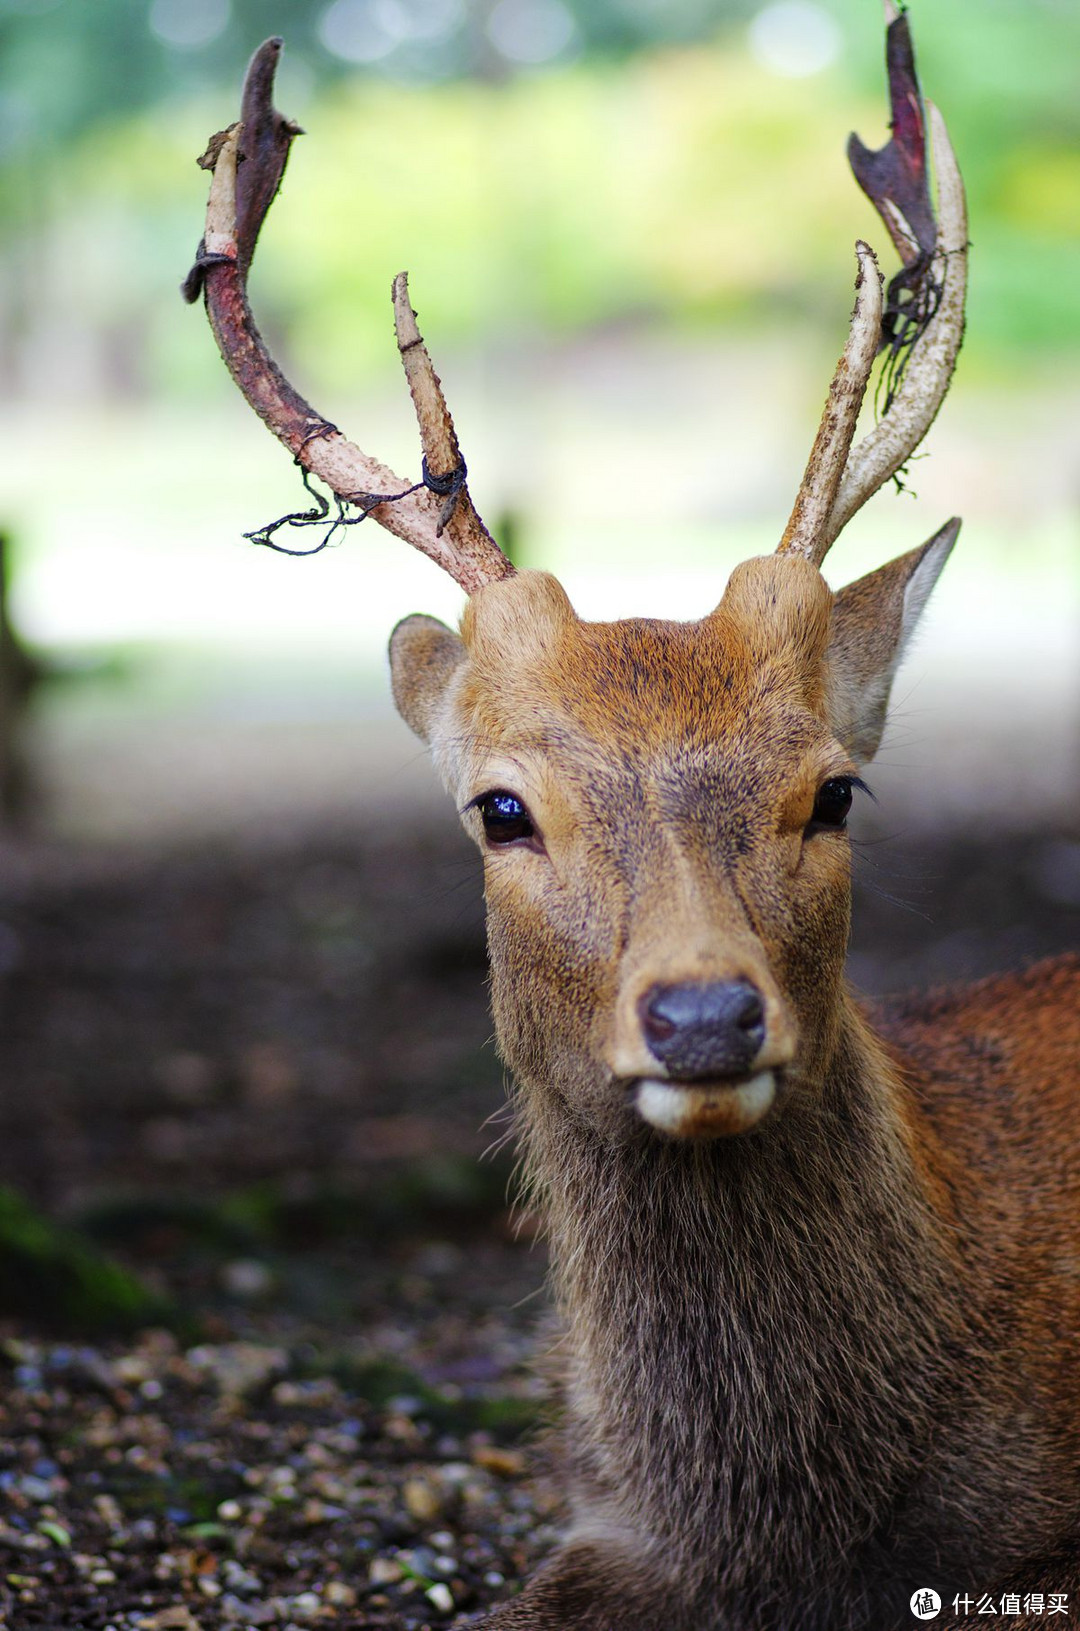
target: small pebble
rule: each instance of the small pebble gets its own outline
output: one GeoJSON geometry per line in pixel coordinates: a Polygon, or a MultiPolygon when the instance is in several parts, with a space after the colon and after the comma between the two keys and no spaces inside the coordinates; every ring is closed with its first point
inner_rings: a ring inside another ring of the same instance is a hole
{"type": "Polygon", "coordinates": [[[422,1545],[411,1548],[402,1548],[399,1554],[400,1561],[406,1569],[421,1577],[430,1579],[434,1571],[435,1555],[429,1546],[422,1545]]]}
{"type": "Polygon", "coordinates": [[[235,1593],[255,1595],[261,1591],[262,1583],[259,1577],[235,1559],[229,1558],[224,1561],[221,1570],[225,1586],[235,1593]]]}
{"type": "Polygon", "coordinates": [[[422,1400],[415,1395],[403,1394],[393,1396],[388,1402],[388,1411],[393,1415],[411,1417],[420,1413],[423,1408],[422,1400]]]}
{"type": "Polygon", "coordinates": [[[129,1385],[140,1385],[150,1376],[150,1362],[148,1356],[140,1352],[119,1356],[114,1363],[113,1369],[118,1382],[129,1385]]]}
{"type": "Polygon", "coordinates": [[[96,1495],[93,1499],[93,1507],[104,1524],[112,1531],[123,1527],[123,1516],[120,1506],[113,1496],[106,1493],[96,1495]]]}
{"type": "Polygon", "coordinates": [[[394,1584],[402,1580],[404,1571],[396,1560],[382,1557],[375,1557],[369,1567],[369,1578],[372,1584],[378,1586],[394,1584]]]}
{"type": "Polygon", "coordinates": [[[323,1596],[327,1604],[336,1607],[354,1607],[357,1601],[357,1593],[351,1586],[341,1581],[330,1581],[325,1588],[323,1596]]]}
{"type": "Polygon", "coordinates": [[[0,1522],[0,1544],[16,1551],[22,1550],[29,1551],[45,1551],[49,1549],[50,1543],[43,1535],[26,1533],[10,1528],[0,1522]]]}
{"type": "Polygon", "coordinates": [[[438,1611],[445,1614],[452,1612],[455,1606],[454,1599],[449,1587],[443,1583],[439,1582],[428,1588],[425,1594],[427,1598],[438,1611]]]}
{"type": "Polygon", "coordinates": [[[472,1459],[475,1465],[504,1478],[513,1478],[521,1476],[525,1469],[525,1456],[520,1452],[492,1446],[481,1445],[473,1450],[472,1459]]]}
{"type": "Polygon", "coordinates": [[[413,1478],[405,1481],[402,1490],[403,1502],[410,1515],[420,1523],[430,1523],[443,1514],[444,1505],[443,1496],[430,1480],[422,1478],[413,1478]]]}
{"type": "Polygon", "coordinates": [[[226,1264],[221,1271],[221,1281],[225,1290],[233,1296],[244,1299],[256,1299],[265,1296],[273,1287],[273,1276],[266,1264],[254,1259],[236,1259],[226,1264]]]}
{"type": "Polygon", "coordinates": [[[136,1623],[140,1631],[201,1631],[201,1625],[186,1605],[175,1605],[161,1610],[151,1615],[139,1618],[136,1623]]]}
{"type": "Polygon", "coordinates": [[[223,1394],[244,1395],[288,1368],[288,1352],[282,1348],[241,1341],[218,1344],[203,1344],[188,1351],[186,1359],[195,1371],[206,1375],[223,1394]]]}
{"type": "Polygon", "coordinates": [[[244,1606],[244,1625],[258,1626],[269,1625],[279,1619],[277,1598],[267,1601],[246,1602],[244,1606]]]}

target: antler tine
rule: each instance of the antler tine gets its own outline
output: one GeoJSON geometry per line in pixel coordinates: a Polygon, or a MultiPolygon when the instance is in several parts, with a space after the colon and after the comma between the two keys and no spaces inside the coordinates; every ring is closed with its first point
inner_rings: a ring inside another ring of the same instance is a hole
{"type": "Polygon", "coordinates": [[[938,188],[937,245],[930,262],[929,279],[939,290],[937,308],[916,345],[888,412],[851,453],[828,525],[828,546],[862,505],[900,469],[924,438],[936,416],[950,384],[963,337],[968,255],[968,220],[963,183],[945,123],[936,105],[927,101],[926,108],[938,188]]]}
{"type": "MultiPolygon", "coordinates": [[[[882,150],[872,153],[853,135],[848,153],[857,181],[875,205],[904,263],[890,284],[883,314],[878,294],[879,329],[893,362],[883,418],[851,452],[850,443],[873,355],[855,397],[856,369],[846,367],[860,321],[858,303],[848,344],[837,371],[800,492],[778,549],[803,553],[818,566],[848,520],[904,464],[924,438],[947,392],[963,336],[967,251],[967,212],[962,181],[942,117],[932,103],[925,106],[938,182],[938,218],[931,205],[926,166],[926,127],[906,15],[885,0],[892,138],[882,150]]],[[[866,288],[864,250],[860,245],[860,280],[866,288]]]]}
{"type": "Polygon", "coordinates": [[[200,163],[213,171],[204,239],[182,292],[190,302],[203,290],[209,319],[225,364],[245,398],[302,467],[320,478],[343,502],[353,504],[443,567],[467,594],[515,570],[485,528],[471,501],[451,416],[410,308],[404,274],[394,281],[394,302],[398,341],[418,419],[424,455],[422,483],[411,489],[394,472],[349,441],[299,395],[276,366],[252,318],[246,295],[246,278],[259,230],[279,186],[291,141],[300,130],[272,107],[273,80],[282,42],[276,38],[266,41],[253,55],[245,80],[241,121],[212,139],[200,163]]]}
{"type": "Polygon", "coordinates": [[[848,339],[836,369],[803,480],[777,553],[800,553],[820,567],[829,544],[828,528],[869,377],[880,345],[882,310],[881,280],[874,252],[861,240],[856,245],[858,264],[856,299],[848,339]]]}

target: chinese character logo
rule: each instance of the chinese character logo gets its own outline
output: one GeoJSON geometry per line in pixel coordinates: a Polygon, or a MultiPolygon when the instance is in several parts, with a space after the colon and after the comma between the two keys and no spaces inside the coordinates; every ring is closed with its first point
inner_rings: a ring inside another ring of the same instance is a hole
{"type": "Polygon", "coordinates": [[[929,1620],[935,1618],[940,1613],[942,1604],[939,1594],[931,1588],[920,1588],[911,1596],[910,1605],[911,1612],[916,1619],[923,1620],[929,1620]]]}

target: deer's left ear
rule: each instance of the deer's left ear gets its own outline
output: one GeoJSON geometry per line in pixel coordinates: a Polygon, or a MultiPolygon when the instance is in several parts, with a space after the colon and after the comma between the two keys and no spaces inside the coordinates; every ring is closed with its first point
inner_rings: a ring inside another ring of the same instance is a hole
{"type": "Polygon", "coordinates": [[[828,658],[829,669],[828,686],[830,727],[858,764],[868,762],[877,750],[883,732],[893,680],[920,615],[957,537],[961,521],[952,519],[924,545],[896,559],[838,592],[834,601],[828,658]]]}

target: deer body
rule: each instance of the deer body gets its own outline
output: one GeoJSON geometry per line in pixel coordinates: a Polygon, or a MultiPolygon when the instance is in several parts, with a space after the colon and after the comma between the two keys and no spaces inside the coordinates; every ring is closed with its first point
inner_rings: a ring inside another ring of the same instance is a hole
{"type": "Polygon", "coordinates": [[[472,597],[460,639],[426,618],[401,624],[391,648],[398,704],[434,754],[485,855],[494,1005],[500,1045],[514,1073],[528,1173],[549,1221],[556,1292],[563,1319],[564,1458],[573,1514],[566,1550],[491,1627],[623,1631],[884,1631],[910,1623],[908,1599],[921,1582],[943,1591],[1021,1587],[1062,1547],[1078,1561],[1050,1590],[1080,1579],[1080,1422],[1070,1383],[1080,1325],[1080,1174],[1045,1131],[1068,1128],[1074,1105],[1079,964],[1065,962],[868,1020],[842,980],[851,888],[844,831],[808,828],[816,789],[847,762],[837,733],[866,744],[881,727],[881,676],[863,669],[860,700],[839,678],[875,642],[886,673],[898,658],[881,631],[903,632],[896,598],[922,594],[952,540],[949,535],[834,597],[806,562],[773,557],[741,567],[716,613],[699,624],[580,624],[553,579],[526,573],[472,597]],[[675,1135],[646,1121],[636,1103],[643,1074],[658,1069],[641,1042],[641,999],[651,988],[749,978],[765,997],[765,1037],[753,1065],[774,1075],[775,1097],[758,1116],[729,1087],[656,1085],[686,1109],[675,1135]],[[535,835],[492,844],[473,803],[485,788],[511,786],[531,812],[535,835]]]}
{"type": "MultiPolygon", "coordinates": [[[[885,1631],[909,1624],[908,1598],[921,1580],[948,1597],[970,1588],[1077,1590],[1080,1547],[1077,1420],[1071,1390],[1078,1324],[1075,1288],[1078,1198],[1043,1141],[1043,1162],[1010,1174],[986,1160],[987,1126],[975,1149],[944,1151],[936,1127],[903,1084],[905,1057],[887,1054],[849,1004],[819,1109],[734,1144],[613,1153],[566,1122],[529,1135],[537,1181],[549,1201],[557,1279],[568,1322],[566,1459],[578,1504],[575,1530],[592,1553],[555,1562],[550,1581],[492,1625],[614,1627],[885,1631]],[[1003,1233],[998,1185],[1061,1190],[1061,1216],[1023,1227],[1015,1201],[1012,1233],[1003,1233]],[[584,1577],[593,1581],[591,1607],[573,1610],[584,1577]],[[934,1214],[935,1190],[951,1197],[945,1218],[934,1214]],[[1058,1258],[1035,1280],[1031,1260],[1058,1258]],[[1061,1554],[1070,1564],[1047,1570],[1044,1559],[1061,1554]]],[[[1040,992],[1015,988],[1025,1001],[1077,1002],[1078,980],[1065,969],[1040,992]]],[[[1010,1105],[1011,1084],[986,1071],[977,1084],[997,1101],[991,1129],[1010,1105]]],[[[995,1010],[1013,989],[1006,983],[984,994],[995,1010]]]]}
{"type": "Polygon", "coordinates": [[[204,298],[224,359],[249,402],[303,465],[362,517],[368,514],[445,566],[470,597],[458,635],[428,617],[406,618],[390,644],[394,695],[403,717],[426,742],[484,856],[494,1012],[501,1051],[513,1071],[527,1174],[547,1218],[563,1337],[559,1346],[568,1536],[546,1569],[484,1623],[493,1631],[901,1631],[914,1591],[1080,1593],[1080,1165],[1075,1158],[1080,963],[1075,960],[867,1015],[844,984],[851,890],[846,814],[881,738],[895,669],[959,530],[954,520],[925,544],[834,594],[819,569],[842,525],[920,445],[948,388],[962,335],[968,234],[963,189],[941,117],[921,99],[905,16],[885,0],[893,139],[876,154],[853,138],[848,154],[904,262],[884,298],[873,251],[859,243],[856,307],[803,482],[776,555],[737,567],[717,608],[696,623],[583,623],[553,577],[513,571],[474,510],[452,421],[399,275],[394,284],[395,325],[424,448],[421,482],[409,487],[309,407],[274,365],[246,306],[245,275],[296,129],[270,102],[279,39],[254,54],[238,123],[212,140],[203,162],[214,170],[204,239],[184,292],[204,298]],[[887,352],[885,416],[856,447],[852,439],[874,360],[887,352]],[[936,213],[927,187],[927,129],[939,187],[936,213]]]}

